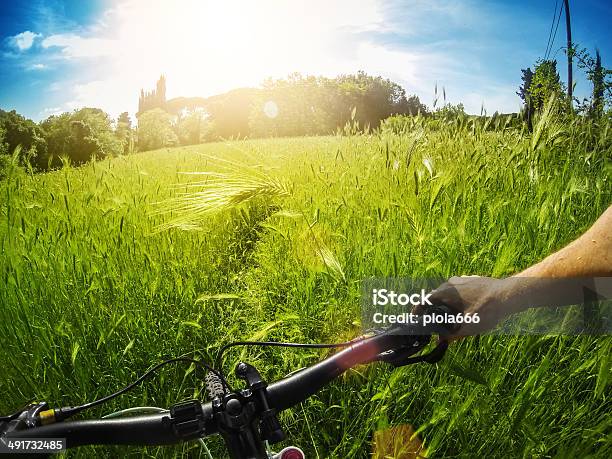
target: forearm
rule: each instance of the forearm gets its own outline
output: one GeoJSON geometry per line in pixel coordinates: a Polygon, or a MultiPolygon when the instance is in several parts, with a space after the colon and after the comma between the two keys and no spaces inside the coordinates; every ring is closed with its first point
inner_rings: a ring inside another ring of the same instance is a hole
{"type": "MultiPolygon", "coordinates": [[[[583,303],[585,289],[597,290],[593,278],[612,276],[612,206],[610,206],[587,232],[564,248],[551,255],[539,263],[506,280],[501,294],[506,300],[510,313],[521,311],[530,307],[549,306],[560,306],[583,303]]],[[[597,284],[607,292],[610,282],[605,282],[597,284]]]]}
{"type": "Polygon", "coordinates": [[[587,277],[601,277],[612,276],[612,206],[610,206],[600,217],[587,232],[564,248],[549,256],[539,263],[525,270],[513,277],[548,278],[587,277]]]}
{"type": "Polygon", "coordinates": [[[553,307],[590,302],[599,297],[612,299],[612,205],[603,214],[585,234],[561,250],[535,265],[514,276],[501,279],[475,276],[453,277],[432,292],[431,300],[448,306],[457,312],[477,314],[482,318],[477,324],[464,324],[454,337],[479,334],[493,327],[507,316],[534,307],[553,307]]]}

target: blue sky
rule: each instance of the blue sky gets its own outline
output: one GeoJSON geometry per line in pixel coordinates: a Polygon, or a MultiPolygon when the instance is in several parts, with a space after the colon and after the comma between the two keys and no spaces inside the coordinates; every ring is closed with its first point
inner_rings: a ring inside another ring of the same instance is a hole
{"type": "MultiPolygon", "coordinates": [[[[435,85],[445,90],[447,101],[464,103],[468,112],[479,113],[482,105],[490,113],[516,111],[520,102],[515,92],[520,82],[520,71],[544,55],[556,0],[529,1],[419,0],[317,0],[303,1],[269,0],[248,1],[228,0],[215,2],[202,0],[164,1],[147,0],[35,1],[4,3],[0,24],[0,109],[13,109],[35,120],[84,106],[102,107],[114,117],[123,111],[136,112],[139,89],[152,87],[161,72],[168,77],[168,96],[206,96],[240,86],[256,86],[267,76],[282,77],[293,71],[330,76],[362,70],[396,80],[411,94],[417,94],[425,104],[432,106],[435,85]]],[[[612,55],[611,4],[605,0],[570,1],[573,41],[589,49],[600,48],[604,64],[609,66],[612,55]]],[[[565,56],[560,48],[565,42],[565,22],[562,16],[552,48],[563,81],[567,80],[565,56]]],[[[583,74],[575,67],[576,94],[583,98],[591,90],[583,74]]]]}

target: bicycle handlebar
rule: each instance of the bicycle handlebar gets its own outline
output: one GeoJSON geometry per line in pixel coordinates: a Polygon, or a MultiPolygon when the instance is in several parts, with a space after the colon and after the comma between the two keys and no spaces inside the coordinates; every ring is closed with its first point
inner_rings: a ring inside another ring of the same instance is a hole
{"type": "MultiPolygon", "coordinates": [[[[190,437],[179,430],[170,413],[161,413],[124,418],[59,422],[55,424],[13,431],[5,435],[5,439],[65,438],[67,447],[72,447],[97,444],[102,445],[168,445],[187,440],[221,433],[218,425],[213,402],[201,404],[197,434],[190,437]]],[[[405,326],[356,341],[347,348],[292,375],[266,386],[264,381],[263,389],[270,409],[277,413],[296,405],[307,399],[347,370],[357,365],[386,360],[396,366],[405,364],[397,360],[416,353],[429,342],[431,335],[407,335],[405,326]],[[399,352],[399,358],[391,355],[399,352]]],[[[407,359],[408,364],[418,361],[414,359],[407,359]]]]}

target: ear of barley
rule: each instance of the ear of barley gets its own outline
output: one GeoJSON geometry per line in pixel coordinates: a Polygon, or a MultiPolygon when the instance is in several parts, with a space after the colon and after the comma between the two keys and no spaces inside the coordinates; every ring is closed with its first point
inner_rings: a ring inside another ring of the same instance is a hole
{"type": "Polygon", "coordinates": [[[192,172],[184,175],[203,176],[204,180],[178,185],[193,191],[181,192],[175,197],[158,203],[153,214],[161,214],[172,215],[170,219],[159,226],[157,230],[163,230],[171,228],[182,228],[193,229],[198,226],[204,218],[210,214],[238,207],[252,202],[258,199],[264,199],[269,202],[275,198],[288,197],[292,191],[291,184],[288,180],[274,177],[264,172],[238,163],[220,160],[221,166],[230,171],[226,172],[192,172]]]}

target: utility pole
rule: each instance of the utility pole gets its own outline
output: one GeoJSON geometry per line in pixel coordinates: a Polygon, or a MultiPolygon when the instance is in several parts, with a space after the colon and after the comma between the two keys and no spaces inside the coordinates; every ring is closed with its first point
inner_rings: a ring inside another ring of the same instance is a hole
{"type": "Polygon", "coordinates": [[[569,6],[569,0],[564,0],[565,13],[566,21],[567,43],[568,72],[568,95],[570,106],[571,108],[573,105],[572,93],[573,91],[572,63],[573,55],[573,51],[571,35],[570,13],[569,6]]]}

